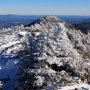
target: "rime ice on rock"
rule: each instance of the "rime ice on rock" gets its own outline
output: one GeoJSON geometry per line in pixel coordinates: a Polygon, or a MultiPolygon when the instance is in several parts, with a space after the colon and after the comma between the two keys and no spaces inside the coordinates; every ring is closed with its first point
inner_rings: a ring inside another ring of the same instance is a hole
{"type": "Polygon", "coordinates": [[[6,30],[6,32],[1,32],[5,34],[2,36],[1,34],[0,39],[0,52],[4,54],[8,54],[12,53],[13,56],[16,55],[20,58],[22,63],[21,65],[21,69],[25,78],[19,85],[18,87],[28,88],[30,84],[30,88],[44,88],[49,86],[47,85],[55,85],[55,83],[59,82],[59,85],[62,86],[72,85],[80,82],[79,81],[80,79],[82,83],[83,82],[87,80],[87,84],[90,80],[90,69],[89,71],[90,63],[89,65],[90,61],[90,35],[89,31],[87,35],[86,35],[79,30],[71,29],[67,24],[67,23],[61,20],[55,16],[48,16],[37,20],[31,24],[27,25],[27,26],[20,29],[20,27],[18,28],[14,28],[16,29],[11,32],[10,32],[6,30]],[[7,35],[11,37],[10,40],[6,39],[7,35]],[[23,36],[19,36],[17,39],[14,37],[18,35],[22,35],[23,36]],[[25,84],[26,80],[28,84],[25,84]],[[3,42],[1,40],[2,38],[3,42]]]}

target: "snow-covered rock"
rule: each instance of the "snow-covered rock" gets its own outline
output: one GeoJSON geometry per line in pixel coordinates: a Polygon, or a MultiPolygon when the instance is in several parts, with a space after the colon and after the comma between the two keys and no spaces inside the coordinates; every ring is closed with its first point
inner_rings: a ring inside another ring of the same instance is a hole
{"type": "MultiPolygon", "coordinates": [[[[10,54],[14,56],[16,54],[13,52],[16,52],[20,59],[22,63],[21,64],[20,69],[22,70],[23,76],[20,78],[26,78],[22,80],[21,79],[21,83],[19,83],[18,87],[28,88],[29,86],[29,89],[34,88],[37,90],[37,88],[40,89],[44,89],[49,86],[57,82],[59,82],[59,87],[64,86],[73,85],[71,84],[76,84],[83,82],[89,83],[90,81],[90,69],[89,71],[90,63],[90,35],[89,31],[87,35],[83,33],[79,30],[77,30],[74,28],[70,28],[68,24],[55,16],[48,16],[43,18],[42,18],[33,22],[22,29],[20,31],[20,28],[10,33],[7,33],[11,36],[9,37],[20,35],[22,35],[22,37],[18,37],[18,39],[14,38],[13,39],[12,41],[10,38],[10,41],[5,38],[6,35],[2,37],[0,37],[1,38],[5,41],[4,42],[0,44],[1,45],[0,50],[2,50],[2,54],[10,54]],[[26,83],[27,80],[27,85],[26,83]]],[[[62,89],[64,90],[66,88],[62,89]]],[[[77,89],[77,84],[76,86],[77,89]]]]}

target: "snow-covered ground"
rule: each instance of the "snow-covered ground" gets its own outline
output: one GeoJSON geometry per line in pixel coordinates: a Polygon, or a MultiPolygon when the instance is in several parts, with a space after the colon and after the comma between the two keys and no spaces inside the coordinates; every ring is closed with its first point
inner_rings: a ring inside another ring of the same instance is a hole
{"type": "Polygon", "coordinates": [[[60,87],[62,88],[57,90],[75,90],[73,89],[77,88],[81,90],[83,89],[81,88],[87,88],[85,89],[90,90],[90,85],[83,83],[79,84],[76,84],[72,86],[60,87]]]}
{"type": "Polygon", "coordinates": [[[0,49],[2,49],[10,47],[13,45],[20,43],[20,41],[13,41],[15,42],[10,42],[6,44],[2,45],[1,45],[0,49]]]}
{"type": "Polygon", "coordinates": [[[61,87],[60,84],[60,82],[56,82],[56,83],[49,85],[46,90],[55,90],[53,89],[58,90],[75,90],[77,88],[79,90],[90,90],[90,85],[86,83],[72,84],[74,85],[69,86],[65,86],[61,87]]]}
{"type": "MultiPolygon", "coordinates": [[[[31,26],[27,32],[25,27],[23,31],[23,29],[19,29],[11,32],[10,31],[4,32],[4,35],[0,36],[0,51],[2,56],[4,54],[10,56],[14,59],[14,58],[18,58],[18,60],[16,60],[12,60],[11,62],[9,58],[8,62],[9,62],[8,64],[6,60],[6,62],[12,74],[10,74],[10,76],[14,76],[16,74],[12,73],[13,70],[13,66],[17,64],[19,59],[26,57],[21,62],[26,67],[27,64],[27,68],[22,67],[22,64],[21,67],[22,71],[26,71],[22,73],[25,74],[29,72],[28,77],[28,82],[35,82],[26,85],[25,83],[25,87],[28,87],[28,85],[31,85],[35,87],[39,87],[43,85],[45,83],[47,83],[46,88],[48,88],[44,90],[54,90],[55,87],[55,90],[75,90],[75,88],[78,88],[80,90],[85,90],[80,88],[86,88],[89,90],[90,90],[90,85],[83,83],[76,84],[78,79],[75,79],[76,75],[78,78],[78,75],[76,74],[82,75],[86,74],[84,73],[86,69],[89,71],[88,69],[90,66],[90,65],[87,65],[86,62],[87,60],[87,63],[90,63],[89,57],[85,60],[86,59],[81,57],[83,56],[79,53],[78,52],[76,48],[80,47],[79,48],[83,50],[88,52],[89,47],[90,48],[89,43],[90,45],[89,40],[90,34],[86,35],[73,29],[74,30],[70,29],[68,30],[65,25],[65,23],[64,23],[59,20],[59,23],[57,17],[46,17],[46,20],[44,17],[44,24],[42,20],[40,25],[37,24],[33,25],[33,29],[31,26]],[[22,51],[20,50],[25,50],[25,52],[19,56],[20,53],[16,53],[19,51],[22,51]],[[69,80],[70,84],[74,83],[72,86],[66,86],[69,80]],[[30,63],[31,67],[28,67],[28,62],[30,59],[30,63]],[[36,75],[35,77],[33,76],[34,79],[33,80],[31,76],[32,74],[36,75]],[[61,84],[63,83],[65,79],[65,81],[66,81],[65,85],[61,84]],[[28,52],[26,52],[26,49],[29,49],[28,52]],[[64,79],[64,80],[61,83],[61,80],[62,79],[64,79]],[[14,63],[12,64],[10,63],[14,61],[14,63]],[[29,56],[28,58],[28,55],[31,55],[31,57],[29,56]],[[31,59],[33,63],[31,64],[31,59]],[[55,83],[59,81],[60,81],[59,83],[55,83]],[[20,57],[16,57],[16,55],[18,56],[20,57]],[[33,58],[32,60],[32,56],[33,54],[33,58]],[[63,86],[64,86],[66,87],[60,87],[63,86]],[[51,20],[54,19],[54,21],[51,20]],[[83,43],[84,41],[84,45],[83,43]],[[36,62],[37,60],[37,64],[36,62]]],[[[2,68],[0,65],[0,70],[2,70],[2,68]]],[[[5,74],[6,76],[6,72],[5,70],[5,74]]],[[[22,88],[24,85],[21,86],[21,87],[22,88]]],[[[12,89],[8,89],[6,90],[10,90],[12,89]]]]}

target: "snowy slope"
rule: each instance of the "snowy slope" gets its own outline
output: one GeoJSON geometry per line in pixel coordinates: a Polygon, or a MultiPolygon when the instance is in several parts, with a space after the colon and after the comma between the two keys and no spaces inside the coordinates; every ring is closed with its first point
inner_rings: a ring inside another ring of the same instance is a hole
{"type": "Polygon", "coordinates": [[[73,27],[72,27],[68,24],[62,20],[61,20],[55,16],[47,16],[33,22],[25,27],[22,27],[24,26],[14,28],[14,30],[10,29],[0,33],[1,34],[0,39],[1,37],[0,44],[0,50],[1,54],[9,55],[13,56],[11,57],[18,56],[21,60],[21,64],[22,62],[20,69],[23,71],[21,75],[27,75],[27,77],[25,76],[22,77],[26,78],[19,84],[18,88],[25,88],[29,87],[28,85],[32,86],[31,87],[30,89],[35,88],[46,87],[51,86],[55,83],[60,81],[59,88],[61,87],[61,90],[72,90],[75,88],[81,88],[82,86],[86,88],[88,87],[90,90],[90,86],[87,83],[90,82],[90,68],[89,70],[90,64],[90,58],[89,54],[90,50],[90,34],[89,32],[86,34],[82,32],[79,30],[77,30],[73,27]],[[7,36],[11,38],[8,39],[7,36]],[[86,83],[86,84],[82,84],[82,83],[86,83]],[[65,86],[67,87],[62,87],[65,86]],[[3,37],[2,35],[3,33],[3,37]],[[26,83],[27,81],[27,85],[26,83]]]}

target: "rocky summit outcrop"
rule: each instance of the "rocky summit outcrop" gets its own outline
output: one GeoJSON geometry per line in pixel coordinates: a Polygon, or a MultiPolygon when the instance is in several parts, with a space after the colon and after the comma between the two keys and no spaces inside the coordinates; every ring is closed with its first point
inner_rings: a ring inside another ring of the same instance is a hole
{"type": "Polygon", "coordinates": [[[0,48],[2,54],[10,54],[14,57],[20,58],[20,63],[21,61],[20,68],[21,72],[18,87],[18,89],[23,90],[43,90],[41,89],[48,90],[53,90],[55,89],[58,90],[59,87],[59,90],[60,90],[60,87],[76,84],[83,82],[84,83],[89,83],[90,81],[90,38],[90,34],[89,32],[86,34],[80,31],[81,30],[76,30],[73,26],[66,23],[65,21],[61,20],[55,16],[48,16],[37,20],[26,26],[15,30],[13,32],[15,33],[10,33],[10,36],[14,35],[17,37],[11,44],[7,45],[7,47],[3,45],[0,46],[3,48],[0,48]],[[52,88],[54,89],[50,89],[51,88],[52,88]]]}

